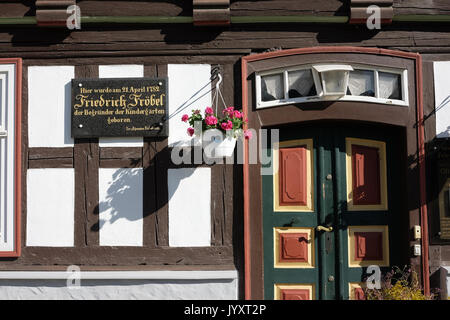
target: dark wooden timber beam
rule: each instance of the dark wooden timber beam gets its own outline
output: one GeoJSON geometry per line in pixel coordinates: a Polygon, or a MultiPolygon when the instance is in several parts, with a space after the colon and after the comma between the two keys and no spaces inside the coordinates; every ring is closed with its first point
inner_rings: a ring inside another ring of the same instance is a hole
{"type": "Polygon", "coordinates": [[[350,18],[349,23],[354,24],[366,24],[368,18],[370,18],[373,13],[373,11],[367,9],[371,6],[376,6],[380,8],[380,24],[388,24],[392,23],[393,18],[394,14],[393,4],[393,0],[351,0],[350,11],[350,18]]]}
{"type": "Polygon", "coordinates": [[[400,23],[404,24],[415,23],[425,24],[450,23],[450,5],[447,0],[434,0],[432,4],[423,5],[423,0],[348,0],[350,10],[342,8],[342,0],[318,0],[312,5],[302,1],[281,0],[273,1],[255,1],[203,0],[195,0],[191,3],[182,5],[164,2],[164,5],[155,9],[151,2],[139,2],[140,6],[131,6],[125,1],[103,0],[82,1],[70,0],[38,0],[26,2],[20,1],[8,1],[4,3],[0,0],[0,28],[11,26],[53,26],[64,27],[69,16],[66,11],[69,6],[76,4],[80,6],[80,24],[99,25],[103,24],[116,25],[178,24],[213,25],[244,24],[274,24],[293,23],[344,24],[349,22],[355,24],[365,24],[372,13],[367,12],[369,5],[376,5],[380,7],[381,23],[400,23]],[[194,3],[193,15],[186,15],[191,8],[194,3]]]}
{"type": "Polygon", "coordinates": [[[201,26],[210,26],[212,25],[217,26],[230,25],[230,0],[193,0],[193,19],[194,25],[201,26]]]}
{"type": "Polygon", "coordinates": [[[76,5],[76,0],[36,0],[36,20],[38,26],[51,27],[67,27],[67,20],[69,16],[67,12],[67,8],[72,5],[76,5]]]}

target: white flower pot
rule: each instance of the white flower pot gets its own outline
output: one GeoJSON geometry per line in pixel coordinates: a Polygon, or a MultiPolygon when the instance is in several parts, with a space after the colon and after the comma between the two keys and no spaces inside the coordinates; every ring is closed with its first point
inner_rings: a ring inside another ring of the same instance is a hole
{"type": "Polygon", "coordinates": [[[219,145],[222,141],[223,140],[223,136],[222,132],[218,129],[209,129],[205,131],[204,131],[202,135],[202,139],[203,149],[211,144],[215,146],[219,145]]]}
{"type": "Polygon", "coordinates": [[[215,156],[218,157],[231,157],[233,154],[236,144],[237,139],[233,137],[225,137],[223,141],[215,148],[215,156]]]}
{"type": "Polygon", "coordinates": [[[203,134],[202,138],[202,142],[205,154],[208,158],[217,158],[228,157],[232,156],[233,152],[235,148],[236,142],[237,139],[231,136],[226,136],[218,129],[207,129],[203,134]]]}

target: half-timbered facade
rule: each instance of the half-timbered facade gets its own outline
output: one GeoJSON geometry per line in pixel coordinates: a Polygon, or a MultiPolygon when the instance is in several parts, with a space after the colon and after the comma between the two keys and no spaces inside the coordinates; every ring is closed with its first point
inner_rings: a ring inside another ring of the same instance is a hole
{"type": "Polygon", "coordinates": [[[384,273],[394,266],[410,265],[418,274],[425,293],[440,287],[439,298],[447,298],[450,264],[450,5],[447,1],[391,0],[249,1],[209,0],[177,1],[9,0],[0,2],[0,299],[62,298],[69,299],[360,299],[368,266],[379,266],[384,273]],[[167,137],[74,137],[71,124],[72,79],[167,79],[167,137]],[[239,139],[232,162],[173,161],[179,147],[192,151],[189,160],[195,160],[195,149],[180,117],[194,109],[204,110],[213,105],[220,114],[226,105],[242,109],[254,136],[250,140],[239,139]],[[225,104],[215,102],[216,88],[220,88],[225,104]]]}

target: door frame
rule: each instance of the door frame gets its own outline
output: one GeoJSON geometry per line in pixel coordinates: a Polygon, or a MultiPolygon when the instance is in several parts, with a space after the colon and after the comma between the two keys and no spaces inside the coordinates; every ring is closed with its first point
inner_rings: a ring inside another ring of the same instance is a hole
{"type": "MultiPolygon", "coordinates": [[[[426,200],[426,177],[424,128],[422,59],[421,54],[384,49],[341,46],[343,47],[321,47],[290,49],[251,55],[243,57],[241,66],[242,84],[242,109],[249,119],[248,128],[254,128],[258,133],[257,138],[259,139],[259,129],[263,128],[323,119],[330,120],[344,120],[370,122],[400,126],[406,128],[406,139],[407,155],[419,155],[411,160],[410,166],[417,165],[418,170],[412,170],[407,174],[409,222],[409,228],[420,223],[422,230],[422,237],[420,241],[422,252],[422,257],[410,257],[410,264],[420,273],[425,295],[430,293],[428,269],[428,222],[426,200]],[[409,106],[405,108],[367,103],[343,101],[327,103],[327,107],[306,113],[296,106],[290,105],[256,110],[254,100],[255,72],[269,67],[274,68],[304,63],[302,59],[317,62],[332,62],[355,63],[362,62],[382,66],[404,67],[409,71],[408,87],[415,90],[409,90],[409,106]],[[375,108],[384,109],[373,116],[375,108]],[[418,204],[413,200],[419,198],[418,204]],[[285,112],[278,112],[283,108],[285,112]]],[[[249,142],[245,139],[244,144],[243,182],[244,186],[244,262],[245,299],[263,299],[264,279],[262,253],[262,221],[260,164],[249,165],[249,142]]],[[[409,242],[411,247],[418,242],[410,238],[409,242]]]]}

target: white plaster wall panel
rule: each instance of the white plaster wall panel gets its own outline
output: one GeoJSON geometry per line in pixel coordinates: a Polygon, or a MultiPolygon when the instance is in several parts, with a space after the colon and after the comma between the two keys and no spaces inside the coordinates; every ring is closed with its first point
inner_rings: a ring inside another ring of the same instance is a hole
{"type": "Polygon", "coordinates": [[[138,78],[144,76],[144,65],[130,65],[99,65],[99,78],[138,78]]]}
{"type": "Polygon", "coordinates": [[[211,202],[211,168],[183,168],[181,169],[168,169],[168,188],[169,202],[168,206],[169,222],[169,245],[173,247],[187,247],[210,246],[211,242],[211,214],[210,210],[211,202]]]}
{"type": "Polygon", "coordinates": [[[450,61],[441,61],[439,62],[434,62],[434,76],[435,98],[436,124],[436,133],[437,137],[442,138],[446,138],[450,137],[450,61]]]}
{"type": "MultiPolygon", "coordinates": [[[[99,78],[138,78],[144,76],[144,65],[99,65],[99,78]]],[[[143,147],[143,141],[142,137],[106,137],[99,139],[99,143],[100,147],[143,147]]]]}
{"type": "Polygon", "coordinates": [[[99,237],[99,243],[103,246],[142,246],[143,238],[143,172],[142,168],[123,168],[119,169],[101,168],[99,171],[99,220],[100,224],[99,237]]]}
{"type": "Polygon", "coordinates": [[[237,300],[238,284],[237,279],[212,280],[107,280],[83,280],[82,277],[80,287],[75,289],[67,288],[65,279],[57,280],[0,280],[0,300],[7,300],[113,300],[230,300],[237,300]]]}
{"type": "Polygon", "coordinates": [[[30,66],[28,69],[28,133],[29,147],[69,147],[73,146],[73,140],[71,137],[71,81],[74,77],[74,66],[30,66]]]}
{"type": "Polygon", "coordinates": [[[27,205],[26,246],[34,246],[69,247],[74,246],[74,170],[69,168],[57,168],[53,169],[28,169],[27,174],[27,205]]]}
{"type": "Polygon", "coordinates": [[[212,102],[210,88],[211,66],[207,64],[168,64],[168,78],[169,86],[168,90],[169,114],[171,118],[169,121],[169,136],[168,141],[169,145],[186,145],[191,143],[191,139],[187,133],[188,124],[181,121],[182,114],[186,114],[190,115],[193,109],[199,109],[203,112],[207,106],[211,106],[212,102]],[[186,108],[172,117],[175,111],[183,106],[187,106],[186,108]],[[201,96],[201,98],[188,106],[187,105],[201,96]]]}

